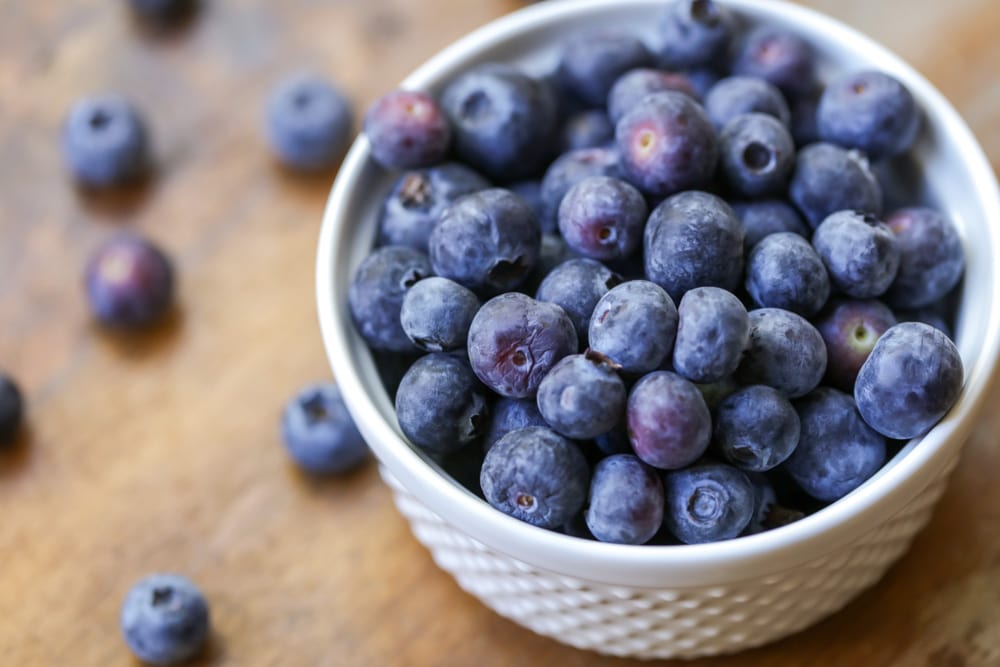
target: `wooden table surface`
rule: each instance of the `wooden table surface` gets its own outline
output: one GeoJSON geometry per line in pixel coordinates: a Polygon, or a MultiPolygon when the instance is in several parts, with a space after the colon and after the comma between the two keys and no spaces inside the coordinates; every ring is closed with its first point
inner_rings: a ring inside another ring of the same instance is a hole
{"type": "MultiPolygon", "coordinates": [[[[215,634],[201,665],[606,665],[627,664],[561,646],[500,618],[461,591],[410,535],[371,465],[345,479],[319,483],[300,476],[287,461],[275,430],[281,406],[291,391],[307,381],[329,377],[314,310],[313,259],[321,213],[333,174],[301,179],[275,167],[260,142],[261,104],[269,87],[291,69],[315,68],[340,82],[361,109],[434,52],[464,33],[519,6],[514,0],[209,0],[195,22],[173,34],[148,34],[129,20],[122,1],[0,2],[0,365],[21,380],[30,405],[30,426],[14,448],[0,455],[0,665],[134,665],[119,636],[117,616],[121,598],[135,579],[151,571],[180,571],[199,581],[213,607],[215,634]],[[148,188],[121,196],[85,197],[66,182],[56,130],[74,98],[102,89],[126,92],[146,112],[152,128],[158,171],[148,188]],[[178,308],[165,325],[144,336],[108,335],[90,322],[79,277],[86,253],[113,230],[137,228],[160,242],[175,259],[180,277],[178,308]]],[[[993,434],[1000,429],[999,388],[971,440],[946,496],[909,554],[875,587],[830,620],[770,647],[702,665],[1000,665],[1000,453],[993,434]]],[[[997,168],[1000,160],[1000,3],[994,0],[818,0],[814,4],[887,44],[929,77],[966,117],[997,168]]]]}

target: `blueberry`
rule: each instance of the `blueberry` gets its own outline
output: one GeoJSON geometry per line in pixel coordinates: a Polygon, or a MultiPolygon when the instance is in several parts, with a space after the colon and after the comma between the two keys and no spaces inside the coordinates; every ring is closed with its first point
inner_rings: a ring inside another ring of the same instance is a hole
{"type": "Polygon", "coordinates": [[[792,100],[790,108],[791,115],[790,128],[793,139],[798,147],[803,147],[820,141],[817,125],[816,112],[819,102],[821,91],[804,94],[792,100]]]}
{"type": "Polygon", "coordinates": [[[542,200],[541,187],[541,180],[527,180],[514,183],[507,186],[509,190],[521,198],[532,210],[541,222],[545,212],[542,200]]]}
{"type": "Polygon", "coordinates": [[[805,492],[819,500],[834,501],[854,490],[875,473],[884,463],[886,456],[886,440],[863,421],[851,396],[832,388],[822,387],[796,402],[801,428],[801,434],[798,447],[786,463],[785,469],[805,492]]]}
{"type": "Polygon", "coordinates": [[[343,473],[357,467],[368,458],[369,449],[348,412],[338,387],[332,383],[308,386],[298,392],[285,406],[281,423],[281,430],[286,449],[294,461],[305,470],[311,473],[322,475],[343,473]]]}
{"type": "Polygon", "coordinates": [[[888,307],[878,300],[861,300],[841,299],[830,304],[816,321],[816,325],[826,345],[828,361],[826,375],[827,382],[844,391],[852,392],[858,372],[879,339],[889,328],[896,324],[896,318],[888,307]]]}
{"type": "Polygon", "coordinates": [[[676,306],[666,291],[654,283],[643,280],[627,281],[613,288],[600,298],[593,311],[589,326],[589,344],[591,349],[606,356],[619,365],[624,373],[637,376],[659,369],[668,357],[674,342],[678,318],[676,306]]]}
{"type": "Polygon", "coordinates": [[[872,214],[853,211],[841,211],[829,215],[815,230],[812,243],[829,272],[831,281],[845,295],[859,299],[877,297],[887,290],[895,277],[900,263],[900,248],[891,230],[872,214]]]}
{"type": "Polygon", "coordinates": [[[587,338],[590,319],[598,301],[609,290],[622,282],[621,277],[599,262],[584,258],[567,260],[553,269],[545,278],[537,290],[536,297],[539,301],[557,304],[569,317],[572,322],[579,342],[584,343],[587,338]]]}
{"type": "Polygon", "coordinates": [[[542,379],[561,358],[577,352],[578,342],[572,322],[563,309],[554,304],[538,301],[519,293],[507,293],[487,301],[474,318],[470,329],[467,348],[473,370],[485,385],[500,395],[513,398],[533,398],[542,379]]]}
{"type": "Polygon", "coordinates": [[[632,455],[618,454],[603,459],[595,467],[589,490],[589,504],[586,511],[586,523],[591,533],[600,541],[621,544],[642,544],[650,540],[660,528],[663,518],[665,501],[662,481],[657,472],[632,455]]]}
{"type": "Polygon", "coordinates": [[[638,37],[626,33],[606,31],[582,33],[567,41],[563,48],[560,65],[559,74],[563,88],[585,103],[594,106],[602,106],[606,103],[610,89],[617,79],[627,71],[652,64],[653,56],[638,37]]]}
{"type": "Polygon", "coordinates": [[[733,192],[745,197],[757,197],[781,193],[785,189],[794,164],[795,149],[793,141],[786,127],[773,117],[758,113],[749,113],[736,116],[727,123],[719,136],[720,158],[720,169],[725,182],[733,192]]]}
{"type": "Polygon", "coordinates": [[[900,250],[900,263],[898,272],[886,295],[886,299],[893,308],[912,309],[928,306],[944,298],[958,283],[964,270],[964,253],[961,240],[952,222],[937,211],[927,208],[910,208],[894,212],[886,220],[887,226],[892,230],[900,250]]]}
{"type": "Polygon", "coordinates": [[[698,68],[685,70],[683,74],[691,85],[695,93],[695,99],[699,100],[703,100],[711,88],[723,77],[716,69],[709,67],[698,68]]]}
{"type": "Polygon", "coordinates": [[[659,39],[657,51],[662,65],[671,69],[697,68],[717,63],[724,55],[729,46],[733,28],[731,18],[724,9],[711,0],[676,0],[668,6],[657,26],[659,39]]]}
{"type": "Polygon", "coordinates": [[[559,150],[562,152],[603,146],[608,144],[614,140],[614,125],[603,110],[594,109],[579,112],[569,117],[563,126],[560,138],[559,150]]]}
{"type": "Polygon", "coordinates": [[[573,186],[588,177],[599,176],[615,177],[619,175],[619,154],[615,148],[591,148],[571,151],[560,156],[548,167],[541,184],[541,195],[543,211],[542,222],[543,232],[556,232],[559,207],[564,196],[573,186]]]}
{"type": "Polygon", "coordinates": [[[418,359],[404,376],[397,391],[395,405],[399,426],[408,439],[415,445],[432,452],[445,453],[455,451],[475,441],[486,431],[488,415],[485,393],[465,360],[445,353],[432,353],[418,359]]]}
{"type": "Polygon", "coordinates": [[[664,523],[678,539],[687,544],[707,543],[730,539],[738,536],[748,526],[754,511],[754,494],[752,485],[744,473],[728,465],[713,463],[703,463],[689,468],[668,472],[663,479],[666,502],[664,523]]]}
{"type": "Polygon", "coordinates": [[[746,289],[755,303],[762,307],[782,308],[807,317],[815,315],[825,305],[830,293],[830,280],[823,262],[815,250],[805,238],[793,232],[778,232],[765,237],[750,252],[747,263],[746,280],[746,289]]]}
{"type": "Polygon", "coordinates": [[[537,401],[539,411],[552,429],[564,436],[580,440],[595,438],[608,432],[621,420],[626,402],[626,386],[617,373],[615,364],[599,353],[589,352],[585,354],[568,355],[559,361],[542,380],[538,388],[537,401]]]}
{"type": "Polygon", "coordinates": [[[749,32],[738,49],[732,64],[732,70],[735,74],[763,79],[780,89],[786,96],[793,98],[809,91],[815,84],[815,60],[810,45],[799,36],[781,28],[770,26],[760,26],[749,32]]]}
{"type": "Polygon", "coordinates": [[[459,163],[448,163],[425,169],[408,171],[399,178],[384,200],[379,213],[377,245],[404,245],[426,253],[430,236],[434,226],[446,208],[463,196],[489,188],[489,183],[477,173],[459,163]]]}
{"type": "Polygon", "coordinates": [[[876,71],[863,71],[844,75],[829,83],[822,95],[817,110],[817,126],[822,139],[845,147],[863,150],[874,159],[894,156],[906,151],[913,143],[920,128],[920,112],[912,95],[899,81],[885,73],[876,71]]]}
{"type": "Polygon", "coordinates": [[[431,166],[441,161],[447,154],[451,140],[451,129],[448,121],[435,99],[426,93],[418,91],[396,90],[385,95],[374,102],[364,118],[364,131],[370,143],[373,158],[382,166],[392,169],[409,169],[431,166]]]}
{"type": "Polygon", "coordinates": [[[621,157],[621,165],[623,176],[645,193],[656,196],[665,196],[676,192],[701,186],[709,182],[713,174],[718,157],[718,149],[715,131],[700,105],[685,94],[676,92],[660,92],[645,97],[616,124],[616,141],[621,157]]]}
{"type": "Polygon", "coordinates": [[[854,395],[859,410],[866,423],[883,435],[897,439],[908,439],[924,435],[948,412],[957,400],[963,384],[963,367],[961,358],[955,345],[944,333],[926,324],[915,322],[906,322],[891,327],[878,341],[860,370],[855,384],[854,395]]]}
{"type": "Polygon", "coordinates": [[[618,423],[609,431],[593,439],[593,443],[601,459],[616,454],[634,454],[628,435],[627,426],[624,419],[618,423]]]}
{"type": "Polygon", "coordinates": [[[576,445],[551,430],[540,427],[531,427],[509,432],[486,453],[479,482],[487,500],[494,508],[532,525],[552,529],[559,528],[571,520],[582,508],[585,502],[589,481],[589,471],[585,458],[576,445]]]}
{"type": "Polygon", "coordinates": [[[462,160],[493,179],[506,182],[521,180],[534,176],[548,158],[557,130],[556,102],[548,84],[531,78],[513,67],[499,64],[487,64],[462,73],[445,88],[440,101],[452,125],[454,148],[462,160]]]}
{"type": "Polygon", "coordinates": [[[10,376],[0,372],[0,446],[10,443],[19,431],[23,418],[24,404],[22,395],[17,385],[10,376]]]}
{"type": "Polygon", "coordinates": [[[809,239],[811,235],[811,230],[792,206],[783,201],[774,199],[744,202],[731,202],[731,207],[742,225],[745,235],[744,249],[747,253],[764,238],[770,234],[778,232],[792,232],[809,239]]]}
{"type": "Polygon", "coordinates": [[[197,0],[129,0],[129,4],[135,14],[140,17],[147,20],[165,24],[180,20],[190,15],[197,5],[197,0]]]}
{"type": "Polygon", "coordinates": [[[743,270],[743,230],[734,213],[724,201],[711,194],[695,191],[689,191],[672,196],[660,204],[652,213],[646,225],[644,240],[644,260],[647,277],[664,288],[676,302],[689,290],[701,286],[715,286],[732,291],[740,282],[743,270]]]}
{"type": "Polygon", "coordinates": [[[145,239],[129,233],[119,233],[107,241],[91,255],[85,270],[85,284],[92,312],[100,322],[113,327],[136,328],[147,326],[161,318],[172,302],[174,287],[174,274],[170,261],[160,249],[145,239]]]}
{"type": "Polygon", "coordinates": [[[664,469],[678,469],[689,465],[702,456],[710,443],[712,425],[709,411],[701,394],[695,385],[677,374],[667,371],[657,371],[644,376],[634,385],[628,398],[626,413],[629,436],[636,455],[649,465],[664,469]]]}
{"type": "Polygon", "coordinates": [[[563,198],[558,213],[559,229],[568,246],[581,256],[601,260],[620,260],[631,256],[640,246],[648,211],[644,198],[633,186],[616,178],[600,176],[585,178],[572,187],[563,198]]]}
{"type": "Polygon", "coordinates": [[[673,366],[677,373],[697,383],[716,382],[735,371],[749,340],[749,318],[743,305],[736,296],[725,290],[715,287],[700,287],[688,291],[682,298],[678,307],[678,325],[673,354],[673,366]]]}
{"type": "Polygon", "coordinates": [[[374,250],[356,270],[349,288],[348,299],[353,320],[363,338],[372,349],[402,352],[414,351],[414,346],[400,324],[400,311],[406,292],[420,280],[433,274],[430,262],[425,254],[412,248],[400,246],[388,246],[374,250]]]}
{"type": "Polygon", "coordinates": [[[937,329],[954,341],[955,337],[947,316],[938,306],[938,303],[931,306],[914,310],[903,310],[895,312],[895,317],[898,322],[921,322],[937,329]]]}
{"type": "Polygon", "coordinates": [[[650,94],[661,92],[673,91],[686,94],[692,98],[697,100],[697,93],[686,75],[677,73],[647,68],[637,68],[624,74],[614,83],[608,95],[607,104],[608,115],[612,123],[617,123],[644,98],[650,94]]]}
{"type": "Polygon", "coordinates": [[[342,92],[318,75],[301,73],[289,77],[272,90],[267,103],[265,124],[268,142],[275,156],[288,167],[307,171],[327,169],[334,166],[345,149],[352,134],[353,112],[349,101],[342,92]]]}
{"type": "Polygon", "coordinates": [[[149,167],[150,156],[148,133],[138,110],[127,100],[117,95],[101,95],[80,100],[73,105],[65,122],[62,133],[62,148],[65,161],[72,175],[80,185],[95,188],[109,188],[140,179],[149,167]]]}
{"type": "Polygon", "coordinates": [[[830,214],[842,210],[854,210],[879,214],[882,204],[882,195],[880,186],[863,155],[826,143],[816,143],[806,147],[797,154],[796,165],[789,188],[790,197],[814,229],[830,214]]]}
{"type": "Polygon", "coordinates": [[[496,401],[491,410],[490,417],[490,424],[484,436],[483,443],[483,448],[486,452],[491,448],[505,435],[509,432],[533,426],[549,427],[539,411],[536,400],[515,399],[502,397],[496,401]]]}
{"type": "Polygon", "coordinates": [[[786,127],[790,121],[790,113],[787,103],[778,88],[762,79],[744,76],[733,76],[719,80],[708,92],[704,101],[706,114],[713,124],[720,129],[724,127],[735,117],[749,113],[758,113],[772,116],[786,127]]]}
{"type": "Polygon", "coordinates": [[[741,469],[760,472],[770,470],[782,463],[792,454],[799,442],[800,432],[799,418],[790,401],[775,389],[764,385],[755,385],[740,389],[730,395],[719,404],[714,413],[713,447],[729,463],[741,469]]]}
{"type": "Polygon", "coordinates": [[[736,379],[743,384],[763,384],[773,387],[791,399],[803,396],[818,386],[825,372],[827,361],[826,348],[822,337],[812,324],[797,314],[777,308],[764,308],[749,312],[751,326],[750,344],[736,373],[736,379]]]}
{"type": "Polygon", "coordinates": [[[197,586],[185,577],[172,574],[152,574],[138,581],[127,594],[121,610],[120,623],[125,641],[136,657],[144,662],[157,665],[174,665],[189,659],[199,652],[208,639],[210,628],[210,617],[207,602],[197,586]]]}
{"type": "Polygon", "coordinates": [[[465,346],[471,321],[481,305],[475,294],[466,288],[448,279],[434,276],[419,282],[406,292],[401,306],[400,319],[404,332],[416,346],[423,350],[440,352],[459,349],[465,346]]]}
{"type": "Polygon", "coordinates": [[[461,198],[445,210],[432,232],[429,242],[429,256],[435,272],[474,290],[501,291],[515,288],[529,276],[537,261],[540,243],[540,232],[538,220],[530,207],[510,191],[496,188],[481,191],[461,198]]]}

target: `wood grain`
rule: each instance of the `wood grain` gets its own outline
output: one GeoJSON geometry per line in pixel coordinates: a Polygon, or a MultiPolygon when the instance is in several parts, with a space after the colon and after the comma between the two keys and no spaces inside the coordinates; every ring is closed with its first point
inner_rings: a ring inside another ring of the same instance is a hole
{"type": "MultiPolygon", "coordinates": [[[[570,649],[527,632],[485,609],[436,568],[396,513],[372,465],[343,480],[319,483],[303,478],[287,463],[276,433],[277,414],[292,388],[329,375],[316,324],[312,289],[314,247],[332,173],[305,179],[286,174],[271,162],[260,140],[261,104],[270,85],[292,69],[313,68],[341,82],[360,109],[430,55],[468,30],[519,6],[512,0],[329,0],[207,0],[197,19],[177,33],[153,34],[130,21],[122,1],[30,2],[0,0],[0,347],[0,364],[21,380],[30,401],[30,426],[16,447],[0,456],[0,665],[134,665],[118,636],[117,606],[133,580],[153,570],[181,571],[199,581],[212,602],[216,634],[200,665],[608,665],[627,663],[570,649]],[[70,103],[83,93],[123,90],[148,114],[155,140],[158,174],[146,188],[120,196],[88,197],[67,184],[58,151],[57,130],[70,103]],[[180,276],[179,307],[163,327],[143,336],[110,336],[90,323],[82,296],[80,269],[89,249],[122,225],[140,230],[160,242],[176,260],[180,276]]],[[[881,583],[832,619],[776,645],[704,665],[1000,665],[1000,456],[993,437],[1000,425],[1000,395],[995,391],[942,504],[908,555],[881,583]]],[[[1000,5],[993,0],[920,1],[816,0],[815,5],[884,42],[929,76],[968,119],[996,167],[1000,164],[1000,5]]]]}

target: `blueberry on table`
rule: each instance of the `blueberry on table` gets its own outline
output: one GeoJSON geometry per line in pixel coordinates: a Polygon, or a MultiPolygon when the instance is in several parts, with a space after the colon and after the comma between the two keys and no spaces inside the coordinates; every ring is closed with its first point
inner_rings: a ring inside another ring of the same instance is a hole
{"type": "Polygon", "coordinates": [[[844,209],[878,214],[882,207],[882,194],[880,186],[863,154],[847,150],[829,143],[815,143],[804,148],[797,154],[796,163],[789,189],[790,197],[812,227],[816,227],[830,214],[844,209]]]}
{"type": "Polygon", "coordinates": [[[662,482],[658,473],[632,454],[618,454],[603,459],[595,466],[589,490],[589,503],[585,514],[587,527],[598,541],[622,544],[642,544],[650,540],[660,528],[663,520],[665,500],[662,482]]]}
{"type": "Polygon", "coordinates": [[[265,116],[265,128],[269,145],[276,158],[288,167],[305,171],[323,170],[332,167],[346,148],[352,133],[353,113],[349,100],[335,87],[318,75],[300,73],[287,78],[273,89],[268,99],[265,116]]]}
{"type": "Polygon", "coordinates": [[[490,424],[484,435],[483,444],[484,451],[491,449],[503,436],[512,431],[533,426],[549,427],[539,411],[536,400],[501,397],[493,404],[490,413],[490,424]]]}
{"type": "Polygon", "coordinates": [[[778,232],[767,236],[754,246],[747,259],[746,288],[754,302],[761,307],[782,308],[810,318],[825,305],[830,293],[830,279],[821,257],[805,238],[793,232],[778,232]]]}
{"type": "Polygon", "coordinates": [[[714,412],[713,448],[729,463],[743,470],[762,472],[773,469],[791,456],[799,442],[800,436],[799,418],[790,401],[774,388],[763,385],[754,385],[739,389],[721,401],[714,412]]]}
{"type": "Polygon", "coordinates": [[[815,322],[817,328],[826,343],[828,361],[826,375],[826,382],[846,392],[852,392],[857,374],[878,340],[886,331],[897,323],[893,312],[882,302],[874,299],[866,300],[838,299],[830,304],[815,322]]]}
{"type": "Polygon", "coordinates": [[[716,128],[722,129],[735,117],[749,113],[758,113],[771,116],[787,127],[790,121],[790,112],[786,101],[778,88],[762,79],[743,76],[733,76],[719,80],[707,93],[704,100],[705,112],[716,128]]]}
{"type": "Polygon", "coordinates": [[[531,427],[509,432],[486,453],[479,481],[486,499],[491,506],[522,521],[544,528],[557,529],[569,522],[583,507],[586,500],[590,474],[585,458],[575,444],[547,428],[531,427]]]}
{"type": "Polygon", "coordinates": [[[441,161],[447,154],[451,140],[451,129],[448,120],[434,98],[428,94],[420,91],[396,90],[385,95],[374,102],[364,117],[364,131],[370,143],[373,158],[382,166],[392,169],[408,169],[431,166],[441,161]]]}
{"type": "Polygon", "coordinates": [[[539,301],[552,303],[560,306],[572,322],[579,342],[583,344],[587,339],[590,319],[598,301],[612,288],[621,283],[622,279],[603,264],[594,260],[585,258],[575,258],[566,261],[552,269],[540,284],[535,296],[539,301]]]}
{"type": "Polygon", "coordinates": [[[736,379],[743,384],[763,384],[773,387],[789,398],[804,396],[818,386],[824,375],[827,364],[827,354],[824,340],[814,326],[802,317],[789,311],[777,308],[764,308],[750,311],[750,343],[735,375],[736,379]]]}
{"type": "Polygon", "coordinates": [[[0,371],[0,446],[11,442],[19,430],[23,419],[24,405],[22,394],[13,379],[0,371]]]}
{"type": "Polygon", "coordinates": [[[795,150],[794,142],[786,127],[773,117],[759,112],[734,116],[724,127],[719,136],[720,158],[720,171],[725,182],[731,191],[743,197],[759,197],[784,193],[794,164],[795,150]]]}
{"type": "Polygon", "coordinates": [[[627,72],[617,79],[610,90],[607,100],[607,109],[611,122],[616,123],[641,101],[645,97],[654,93],[672,91],[686,94],[695,100],[699,97],[686,74],[647,68],[637,68],[627,72]]]}
{"type": "Polygon", "coordinates": [[[929,306],[942,299],[957,285],[963,273],[965,260],[961,239],[953,223],[939,212],[928,208],[907,208],[892,213],[886,220],[886,225],[892,230],[900,251],[900,260],[898,272],[885,297],[890,307],[902,309],[913,309],[929,306]]]}
{"type": "Polygon", "coordinates": [[[455,350],[465,347],[471,322],[480,306],[479,300],[472,291],[446,278],[433,276],[420,281],[406,292],[400,309],[400,322],[405,333],[416,346],[423,350],[435,352],[455,350]]]}
{"type": "Polygon", "coordinates": [[[433,275],[430,262],[425,254],[412,248],[401,246],[387,246],[375,250],[363,261],[354,274],[348,292],[348,300],[352,318],[361,335],[372,349],[399,352],[415,351],[415,347],[402,327],[400,317],[402,303],[407,291],[423,278],[433,275]]]}
{"type": "Polygon", "coordinates": [[[746,309],[737,297],[725,290],[714,287],[700,287],[688,291],[682,298],[678,307],[678,325],[673,354],[673,367],[677,373],[697,383],[709,383],[718,381],[734,372],[749,341],[750,324],[746,309]]]}
{"type": "Polygon", "coordinates": [[[593,109],[575,113],[566,120],[562,128],[558,149],[561,153],[574,150],[599,147],[608,144],[614,140],[614,125],[602,109],[593,109]]]}
{"type": "Polygon", "coordinates": [[[793,232],[807,239],[811,236],[812,231],[793,207],[784,201],[775,199],[766,199],[757,201],[750,201],[730,202],[730,206],[741,223],[745,233],[744,242],[744,248],[747,253],[764,238],[770,234],[780,232],[793,232]]]}
{"type": "Polygon", "coordinates": [[[854,389],[854,394],[858,409],[867,424],[886,437],[898,439],[908,439],[924,435],[947,413],[958,399],[964,379],[962,360],[954,343],[942,332],[929,325],[917,322],[905,322],[893,326],[880,338],[858,374],[854,389]]]}
{"type": "Polygon", "coordinates": [[[585,354],[569,355],[560,360],[542,380],[538,388],[537,402],[540,413],[551,428],[565,437],[581,440],[595,438],[610,431],[622,419],[627,397],[627,391],[624,383],[617,373],[615,364],[602,355],[589,351],[585,354]]]}
{"type": "Polygon", "coordinates": [[[99,321],[108,326],[124,328],[139,328],[150,325],[160,318],[171,304],[174,288],[174,273],[169,260],[161,250],[146,239],[130,233],[119,233],[107,241],[92,254],[85,269],[85,285],[92,312],[99,321]]]}
{"type": "Polygon", "coordinates": [[[641,244],[643,232],[648,213],[648,209],[644,198],[633,186],[619,179],[603,176],[596,176],[584,179],[572,187],[563,198],[558,213],[559,229],[569,248],[584,257],[600,260],[611,261],[625,259],[632,255],[641,244]]]}
{"type": "Polygon", "coordinates": [[[568,40],[563,48],[558,75],[562,88],[581,101],[592,106],[603,106],[607,101],[609,92],[616,80],[627,71],[652,64],[653,56],[642,41],[633,34],[609,31],[597,31],[578,35],[568,40]]]}
{"type": "Polygon", "coordinates": [[[728,50],[733,30],[732,19],[723,7],[710,0],[675,0],[665,10],[657,26],[657,54],[662,65],[670,69],[685,69],[713,65],[719,62],[728,50]]]}
{"type": "Polygon", "coordinates": [[[660,469],[678,469],[689,465],[702,456],[710,443],[712,426],[710,413],[701,393],[694,384],[677,374],[667,371],[657,371],[644,376],[634,385],[628,398],[626,413],[629,437],[636,455],[646,463],[660,469]]]}
{"type": "Polygon", "coordinates": [[[80,185],[98,189],[124,185],[140,179],[151,165],[148,132],[139,112],[129,101],[119,95],[101,95],[78,100],[71,109],[62,130],[62,148],[64,159],[70,172],[80,185]]]}
{"type": "Polygon", "coordinates": [[[749,524],[754,512],[754,493],[752,485],[746,475],[734,467],[717,463],[704,463],[687,468],[668,472],[664,477],[665,505],[664,523],[677,538],[688,544],[716,542],[737,537],[749,524]]]}
{"type": "Polygon", "coordinates": [[[777,87],[788,97],[797,97],[809,91],[815,84],[815,59],[810,45],[796,34],[775,26],[761,26],[752,30],[746,35],[737,49],[732,65],[733,74],[763,79],[777,87]]]}
{"type": "Polygon", "coordinates": [[[308,386],[299,391],[285,406],[281,423],[282,436],[288,454],[305,471],[319,475],[340,474],[356,468],[368,458],[369,450],[347,409],[338,387],[333,382],[308,386]]]}
{"type": "Polygon", "coordinates": [[[812,241],[813,246],[827,268],[831,281],[841,293],[854,298],[861,299],[876,297],[883,294],[893,282],[899,268],[901,256],[899,245],[892,231],[873,214],[854,211],[840,211],[830,215],[816,228],[812,241]]]}
{"type": "Polygon", "coordinates": [[[125,598],[120,615],[120,625],[125,641],[135,656],[144,662],[157,665],[174,665],[190,659],[198,653],[207,641],[210,629],[210,618],[208,604],[199,589],[189,579],[173,574],[153,574],[142,579],[134,585],[125,598]]]}
{"type": "Polygon", "coordinates": [[[572,150],[558,157],[547,169],[541,182],[542,228],[547,233],[556,232],[558,224],[558,211],[563,198],[574,185],[589,177],[599,176],[618,177],[620,173],[620,158],[616,149],[607,147],[572,150]]]}
{"type": "Polygon", "coordinates": [[[671,298],[659,285],[644,280],[627,281],[614,287],[601,297],[594,308],[589,326],[589,344],[591,349],[608,357],[621,367],[622,372],[635,377],[658,369],[669,356],[674,341],[678,319],[677,310],[671,298]]]}

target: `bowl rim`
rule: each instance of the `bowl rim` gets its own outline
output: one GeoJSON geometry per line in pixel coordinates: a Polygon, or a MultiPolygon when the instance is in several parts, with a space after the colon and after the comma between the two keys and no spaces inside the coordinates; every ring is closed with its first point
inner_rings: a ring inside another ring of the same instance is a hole
{"type": "MultiPolygon", "coordinates": [[[[337,278],[336,248],[346,241],[349,222],[344,218],[355,182],[369,164],[370,147],[362,134],[351,147],[336,178],[325,211],[317,250],[316,291],[320,325],[327,355],[349,410],[379,460],[405,489],[443,519],[490,548],[541,569],[608,584],[641,587],[708,585],[749,580],[788,569],[850,543],[903,510],[911,500],[938,478],[950,461],[954,461],[987,394],[1000,351],[1000,337],[988,333],[1000,330],[1000,271],[993,267],[983,349],[967,373],[961,396],[947,417],[921,439],[912,441],[903,449],[907,454],[854,492],[816,513],[780,529],[712,544],[657,546],[618,545],[583,540],[532,526],[503,514],[447,478],[404,440],[394,425],[384,420],[371,398],[350,345],[356,336],[344,297],[348,287],[337,278]]],[[[991,256],[1000,256],[1000,190],[987,157],[960,116],[938,90],[894,53],[852,28],[813,9],[774,0],[716,0],[737,12],[779,18],[781,22],[824,32],[844,48],[863,53],[902,80],[927,113],[942,123],[958,153],[968,162],[985,219],[999,223],[987,226],[991,256]]],[[[402,88],[427,89],[465,62],[525,32],[556,25],[566,17],[615,9],[662,6],[662,0],[578,0],[535,5],[502,17],[466,35],[432,57],[402,82],[402,88]]]]}

